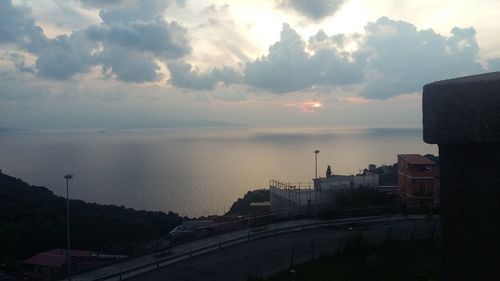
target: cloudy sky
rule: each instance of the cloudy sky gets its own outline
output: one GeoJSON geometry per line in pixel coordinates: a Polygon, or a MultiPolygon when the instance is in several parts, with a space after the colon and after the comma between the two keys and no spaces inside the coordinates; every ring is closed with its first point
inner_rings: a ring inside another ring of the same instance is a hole
{"type": "Polygon", "coordinates": [[[381,1],[353,0],[82,0],[0,0],[0,127],[37,128],[97,128],[157,126],[203,120],[219,121],[252,126],[307,126],[420,127],[421,88],[425,83],[452,77],[500,70],[500,26],[497,19],[500,4],[499,0],[425,1],[391,0],[381,1]]]}

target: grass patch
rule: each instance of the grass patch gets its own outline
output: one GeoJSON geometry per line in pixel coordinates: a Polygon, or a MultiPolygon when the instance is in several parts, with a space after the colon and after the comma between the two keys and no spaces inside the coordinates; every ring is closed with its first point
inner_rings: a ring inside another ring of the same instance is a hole
{"type": "Polygon", "coordinates": [[[314,261],[298,265],[293,268],[293,273],[289,270],[278,273],[267,279],[252,277],[247,280],[251,281],[288,281],[292,280],[317,281],[325,280],[346,281],[433,281],[440,280],[440,241],[432,239],[408,241],[392,241],[379,245],[374,245],[359,237],[351,237],[346,244],[344,250],[339,255],[325,256],[314,261]]]}

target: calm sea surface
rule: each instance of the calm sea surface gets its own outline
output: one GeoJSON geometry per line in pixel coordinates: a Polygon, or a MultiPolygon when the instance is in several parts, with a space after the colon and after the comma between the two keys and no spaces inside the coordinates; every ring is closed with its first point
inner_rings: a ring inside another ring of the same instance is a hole
{"type": "Polygon", "coordinates": [[[372,163],[379,165],[395,163],[397,153],[437,153],[437,147],[423,143],[420,129],[306,129],[196,128],[174,129],[53,131],[33,131],[0,133],[0,168],[6,173],[24,180],[31,184],[46,186],[56,194],[65,196],[65,182],[63,177],[67,172],[76,175],[70,183],[70,197],[92,202],[122,205],[139,209],[173,211],[182,215],[195,216],[224,213],[238,197],[242,197],[248,190],[267,187],[269,179],[278,179],[294,182],[309,182],[314,176],[314,150],[319,148],[318,173],[324,174],[327,165],[332,165],[335,174],[352,174],[372,163]]]}

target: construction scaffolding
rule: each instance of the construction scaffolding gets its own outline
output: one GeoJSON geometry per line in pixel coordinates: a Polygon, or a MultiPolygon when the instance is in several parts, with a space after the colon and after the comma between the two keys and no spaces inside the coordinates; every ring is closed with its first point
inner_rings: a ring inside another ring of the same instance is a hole
{"type": "Polygon", "coordinates": [[[270,180],[269,184],[270,192],[271,211],[278,216],[300,216],[304,215],[317,216],[318,212],[334,208],[335,201],[334,198],[334,191],[315,189],[312,182],[302,183],[304,182],[293,183],[276,180],[270,180]]]}

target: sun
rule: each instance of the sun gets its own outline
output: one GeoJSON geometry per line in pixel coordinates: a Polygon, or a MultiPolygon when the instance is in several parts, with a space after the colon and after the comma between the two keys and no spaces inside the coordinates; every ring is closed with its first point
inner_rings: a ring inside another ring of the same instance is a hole
{"type": "Polygon", "coordinates": [[[286,106],[298,108],[301,112],[306,113],[314,113],[318,110],[322,109],[324,107],[323,103],[322,103],[318,101],[312,101],[308,100],[310,101],[304,101],[296,103],[289,103],[284,105],[286,106]]]}

